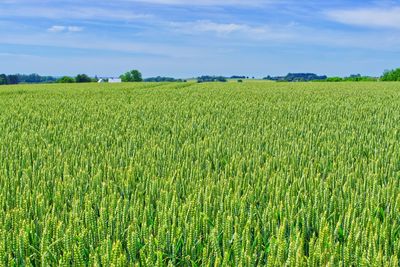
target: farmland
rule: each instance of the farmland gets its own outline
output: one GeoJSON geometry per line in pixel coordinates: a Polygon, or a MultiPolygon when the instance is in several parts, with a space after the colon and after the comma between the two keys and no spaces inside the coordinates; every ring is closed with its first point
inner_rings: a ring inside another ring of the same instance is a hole
{"type": "Polygon", "coordinates": [[[171,83],[36,85],[0,86],[0,266],[169,266],[400,266],[400,83],[295,83],[245,82],[240,83],[171,83]]]}

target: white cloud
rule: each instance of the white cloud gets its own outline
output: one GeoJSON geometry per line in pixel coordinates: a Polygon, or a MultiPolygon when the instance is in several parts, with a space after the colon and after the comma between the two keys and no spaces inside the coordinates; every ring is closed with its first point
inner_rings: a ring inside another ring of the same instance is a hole
{"type": "Polygon", "coordinates": [[[66,26],[54,25],[48,29],[48,32],[56,33],[65,32],[79,32],[83,30],[83,28],[82,27],[74,26],[66,26]]]}
{"type": "Polygon", "coordinates": [[[205,47],[195,46],[186,46],[173,44],[145,42],[120,40],[88,34],[86,35],[79,35],[59,34],[56,39],[52,34],[46,33],[42,33],[40,34],[14,35],[3,35],[0,40],[0,44],[9,45],[20,45],[41,46],[45,46],[63,49],[83,49],[114,52],[123,53],[129,53],[141,55],[149,55],[163,58],[164,57],[187,58],[197,54],[200,49],[204,51],[205,47]]]}
{"type": "Polygon", "coordinates": [[[69,32],[78,32],[83,31],[83,28],[82,27],[74,26],[68,26],[67,29],[69,32]]]}
{"type": "Polygon", "coordinates": [[[64,26],[55,25],[51,27],[47,30],[50,32],[54,32],[56,33],[58,32],[62,32],[66,30],[66,27],[64,26]]]}
{"type": "Polygon", "coordinates": [[[233,23],[217,23],[209,21],[196,21],[198,22],[182,24],[181,25],[177,24],[177,26],[182,28],[184,29],[188,26],[187,30],[193,32],[214,32],[218,34],[229,34],[235,32],[244,31],[249,29],[250,28],[246,25],[237,24],[233,23]]]}
{"type": "Polygon", "coordinates": [[[212,21],[204,20],[201,20],[193,22],[176,22],[170,23],[169,27],[178,32],[188,34],[196,34],[213,33],[217,35],[226,37],[232,35],[236,35],[239,37],[245,37],[248,39],[269,40],[273,39],[278,40],[285,40],[289,39],[293,37],[292,24],[276,26],[272,27],[271,25],[263,25],[255,26],[246,24],[230,23],[217,23],[212,21]]]}
{"type": "Polygon", "coordinates": [[[400,29],[400,7],[394,7],[390,8],[366,8],[349,10],[335,10],[327,11],[326,14],[329,19],[345,24],[358,26],[369,27],[377,27],[396,28],[400,29]]]}

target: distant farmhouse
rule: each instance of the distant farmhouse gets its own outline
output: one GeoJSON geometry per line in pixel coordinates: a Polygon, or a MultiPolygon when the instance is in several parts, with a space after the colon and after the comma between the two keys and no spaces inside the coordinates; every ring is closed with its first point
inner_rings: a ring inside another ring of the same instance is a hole
{"type": "Polygon", "coordinates": [[[100,78],[98,81],[98,83],[106,83],[104,82],[113,83],[120,83],[123,81],[119,78],[113,78],[115,77],[108,78],[102,77],[104,78],[100,78]]]}
{"type": "Polygon", "coordinates": [[[108,81],[110,83],[120,83],[123,81],[119,78],[109,78],[108,81]]]}

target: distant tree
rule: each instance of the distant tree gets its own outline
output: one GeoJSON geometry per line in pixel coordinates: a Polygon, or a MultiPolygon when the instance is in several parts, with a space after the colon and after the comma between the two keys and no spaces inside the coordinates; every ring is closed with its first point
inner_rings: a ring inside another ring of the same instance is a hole
{"type": "Polygon", "coordinates": [[[400,68],[396,68],[398,69],[387,71],[385,71],[381,78],[381,81],[400,81],[400,68]]]}
{"type": "Polygon", "coordinates": [[[362,76],[359,74],[355,75],[350,75],[349,77],[345,77],[343,80],[345,81],[356,82],[375,81],[379,80],[378,79],[374,77],[366,76],[362,76]]]}
{"type": "Polygon", "coordinates": [[[124,82],[143,82],[142,75],[139,70],[132,70],[128,72],[125,72],[127,73],[121,75],[120,77],[123,83],[124,82]]]}
{"type": "Polygon", "coordinates": [[[27,83],[47,83],[56,81],[57,80],[53,77],[49,76],[41,76],[37,74],[29,74],[31,75],[21,74],[9,75],[1,74],[0,83],[1,84],[6,84],[27,83]]]}
{"type": "Polygon", "coordinates": [[[59,83],[75,83],[75,79],[72,77],[66,76],[64,76],[56,81],[59,83]]]}
{"type": "Polygon", "coordinates": [[[0,85],[4,85],[7,84],[7,75],[4,74],[0,74],[0,85]]]}
{"type": "Polygon", "coordinates": [[[18,76],[19,75],[8,75],[7,78],[7,84],[17,84],[19,83],[18,76]]]}
{"type": "Polygon", "coordinates": [[[27,76],[25,80],[26,83],[40,83],[41,81],[41,76],[40,76],[37,74],[31,74],[27,76]]]}
{"type": "Polygon", "coordinates": [[[262,79],[267,80],[282,82],[301,82],[318,81],[322,81],[327,79],[327,76],[323,75],[324,76],[319,76],[313,73],[289,73],[285,76],[280,76],[272,77],[268,75],[268,76],[262,79]]]}
{"type": "Polygon", "coordinates": [[[157,76],[158,77],[153,77],[147,78],[142,81],[146,82],[182,82],[182,79],[177,79],[169,77],[165,77],[157,76]]]}
{"type": "Polygon", "coordinates": [[[209,82],[227,82],[227,81],[226,77],[220,76],[200,76],[202,77],[198,77],[197,80],[198,83],[209,82]]]}
{"type": "Polygon", "coordinates": [[[92,82],[92,80],[88,75],[84,74],[78,74],[75,78],[75,82],[78,83],[88,83],[92,82]]]}
{"type": "Polygon", "coordinates": [[[328,82],[339,82],[343,81],[343,78],[339,77],[329,77],[325,80],[328,82]]]}

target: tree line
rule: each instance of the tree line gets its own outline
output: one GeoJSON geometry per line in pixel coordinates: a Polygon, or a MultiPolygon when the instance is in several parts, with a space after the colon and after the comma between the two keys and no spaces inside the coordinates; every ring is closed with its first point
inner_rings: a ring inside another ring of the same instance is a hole
{"type": "Polygon", "coordinates": [[[313,73],[290,73],[285,76],[278,76],[274,77],[268,76],[262,79],[266,80],[288,82],[306,82],[310,81],[331,82],[352,82],[375,81],[400,81],[400,68],[385,71],[381,77],[362,76],[361,74],[354,74],[347,77],[339,77],[337,76],[333,77],[329,77],[325,75],[320,76],[313,73]]]}
{"type": "MultiPolygon", "coordinates": [[[[344,82],[349,81],[353,82],[368,81],[400,81],[400,68],[385,71],[381,77],[377,77],[363,76],[359,74],[353,75],[346,77],[328,77],[325,75],[319,75],[312,73],[290,73],[285,76],[268,76],[262,79],[266,80],[282,82],[306,82],[310,81],[333,82],[344,82]]],[[[27,75],[23,74],[14,74],[12,75],[0,74],[0,85],[24,84],[39,83],[86,83],[99,81],[98,76],[92,77],[85,74],[79,74],[75,77],[65,76],[58,78],[51,76],[41,76],[37,74],[31,74],[27,75]]],[[[120,75],[121,82],[186,82],[186,80],[160,76],[143,79],[140,70],[132,70],[120,75]]],[[[237,79],[240,83],[244,79],[248,79],[251,77],[237,75],[229,77],[219,76],[211,76],[205,75],[197,78],[197,83],[210,82],[225,82],[229,79],[237,79]]]]}
{"type": "Polygon", "coordinates": [[[14,74],[12,75],[0,74],[0,85],[12,84],[29,83],[51,83],[56,81],[57,79],[51,76],[41,76],[37,74],[31,74],[27,75],[23,74],[14,74]]]}

